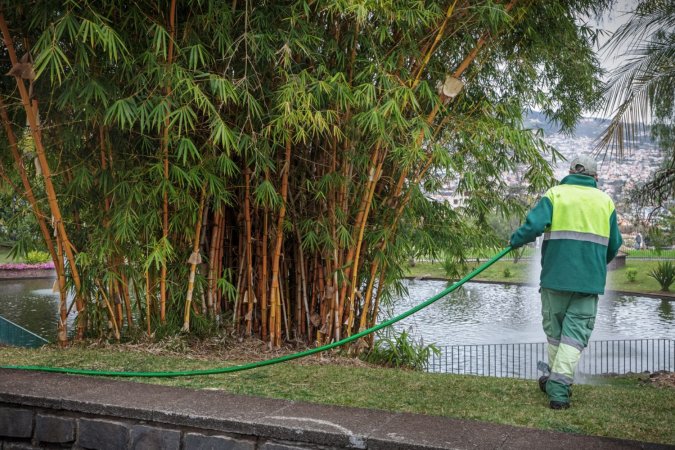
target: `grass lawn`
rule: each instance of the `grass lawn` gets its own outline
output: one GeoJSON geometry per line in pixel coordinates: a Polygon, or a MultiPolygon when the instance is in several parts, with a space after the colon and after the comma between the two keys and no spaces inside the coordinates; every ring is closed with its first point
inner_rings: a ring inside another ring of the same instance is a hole
{"type": "MultiPolygon", "coordinates": [[[[550,430],[671,444],[675,444],[675,388],[654,386],[634,378],[604,379],[597,385],[575,385],[571,409],[564,411],[549,410],[545,395],[540,392],[535,381],[424,373],[375,367],[357,363],[326,364],[314,356],[305,359],[236,373],[196,377],[131,379],[135,381],[201,389],[220,389],[232,393],[338,405],[469,419],[550,430]]],[[[36,365],[110,370],[167,371],[213,368],[236,363],[215,358],[185,354],[153,354],[132,349],[115,347],[102,349],[72,347],[68,349],[44,348],[35,350],[0,347],[0,365],[36,365]]]]}
{"type": "MultiPolygon", "coordinates": [[[[628,259],[625,267],[608,272],[606,289],[613,290],[640,293],[648,293],[659,294],[660,286],[656,280],[648,276],[648,272],[657,266],[658,261],[628,259]],[[638,270],[634,283],[627,280],[626,273],[628,269],[638,270]]],[[[521,260],[516,263],[512,261],[498,261],[475,278],[475,280],[502,282],[512,282],[523,283],[532,282],[530,272],[531,264],[539,264],[539,260],[521,260]],[[509,277],[504,276],[507,269],[510,273],[509,277]]],[[[409,268],[409,276],[418,277],[425,277],[446,278],[445,273],[441,263],[420,262],[409,268]]],[[[471,263],[470,270],[478,265],[471,263]]],[[[675,292],[675,283],[670,289],[675,292]]]]}

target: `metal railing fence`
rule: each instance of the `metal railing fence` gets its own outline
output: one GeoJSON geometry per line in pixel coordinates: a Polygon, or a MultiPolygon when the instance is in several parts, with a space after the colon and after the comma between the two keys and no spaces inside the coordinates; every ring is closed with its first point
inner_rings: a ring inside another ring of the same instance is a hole
{"type": "MultiPolygon", "coordinates": [[[[514,378],[535,379],[541,375],[537,368],[537,361],[547,361],[546,343],[518,343],[510,344],[460,345],[438,347],[441,354],[431,356],[426,370],[431,372],[514,378]]],[[[577,376],[611,374],[621,374],[663,370],[670,371],[675,370],[675,340],[665,339],[634,339],[632,340],[613,340],[591,341],[583,352],[577,368],[577,376]]]]}
{"type": "MultiPolygon", "coordinates": [[[[626,254],[627,259],[651,259],[662,260],[675,259],[675,246],[666,248],[644,247],[637,249],[633,246],[627,245],[622,245],[619,251],[626,254]]],[[[501,259],[504,260],[512,260],[516,259],[529,260],[539,258],[539,249],[535,247],[535,243],[530,243],[508,254],[501,259]]],[[[494,250],[490,249],[485,250],[470,252],[466,258],[468,262],[477,261],[483,261],[489,258],[494,250]]],[[[442,254],[433,260],[429,260],[421,258],[417,261],[424,261],[442,263],[446,257],[442,254]]]]}
{"type": "Polygon", "coordinates": [[[652,248],[646,248],[636,249],[633,247],[623,245],[620,249],[620,251],[626,254],[627,258],[632,259],[656,259],[658,260],[675,259],[675,248],[665,248],[659,249],[651,247],[652,248]]]}
{"type": "Polygon", "coordinates": [[[23,347],[39,347],[49,343],[49,341],[34,333],[12,322],[5,318],[0,316],[0,344],[23,347]]]}

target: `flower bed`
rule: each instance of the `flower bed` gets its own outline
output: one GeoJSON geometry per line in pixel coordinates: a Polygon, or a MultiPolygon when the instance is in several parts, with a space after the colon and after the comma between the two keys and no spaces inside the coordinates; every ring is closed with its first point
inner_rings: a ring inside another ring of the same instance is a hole
{"type": "Polygon", "coordinates": [[[54,264],[50,260],[50,262],[34,264],[22,263],[10,263],[0,264],[0,279],[10,279],[33,278],[49,278],[54,276],[54,264]]]}

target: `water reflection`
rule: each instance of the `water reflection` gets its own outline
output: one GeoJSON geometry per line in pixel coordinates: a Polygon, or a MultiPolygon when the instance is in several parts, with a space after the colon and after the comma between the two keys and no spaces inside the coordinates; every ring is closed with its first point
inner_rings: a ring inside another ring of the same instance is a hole
{"type": "MultiPolygon", "coordinates": [[[[541,327],[540,297],[537,286],[515,286],[477,283],[467,283],[460,289],[394,326],[399,330],[410,329],[413,335],[429,343],[433,342],[439,345],[544,342],[545,336],[541,327]]],[[[634,339],[641,338],[665,338],[672,339],[675,334],[675,319],[670,301],[637,296],[604,295],[600,297],[598,315],[592,340],[634,339]]],[[[407,284],[409,295],[396,298],[386,314],[399,314],[431,297],[446,288],[448,284],[442,281],[410,280],[407,284]]]]}
{"type": "Polygon", "coordinates": [[[664,299],[661,302],[658,308],[658,312],[660,317],[665,321],[671,321],[675,320],[673,315],[673,311],[672,302],[664,299]]]}
{"type": "MultiPolygon", "coordinates": [[[[51,290],[55,279],[41,278],[39,279],[0,280],[0,315],[13,322],[51,341],[55,340],[58,317],[59,295],[51,290]]],[[[70,313],[68,327],[72,328],[74,313],[70,313]]]]}

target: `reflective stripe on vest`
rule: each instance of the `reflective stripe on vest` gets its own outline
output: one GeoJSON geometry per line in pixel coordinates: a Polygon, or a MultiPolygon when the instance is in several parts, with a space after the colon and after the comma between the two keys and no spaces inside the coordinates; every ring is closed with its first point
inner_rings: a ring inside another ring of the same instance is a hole
{"type": "Polygon", "coordinates": [[[587,233],[570,231],[554,231],[544,233],[544,240],[567,239],[574,240],[591,242],[607,246],[609,242],[609,238],[607,237],[599,236],[591,233],[587,233]]]}
{"type": "Polygon", "coordinates": [[[551,203],[552,209],[551,227],[546,230],[544,240],[565,239],[592,242],[600,245],[607,246],[610,233],[610,224],[609,219],[614,211],[614,205],[609,196],[595,187],[566,184],[562,184],[549,189],[545,195],[551,203]]]}

